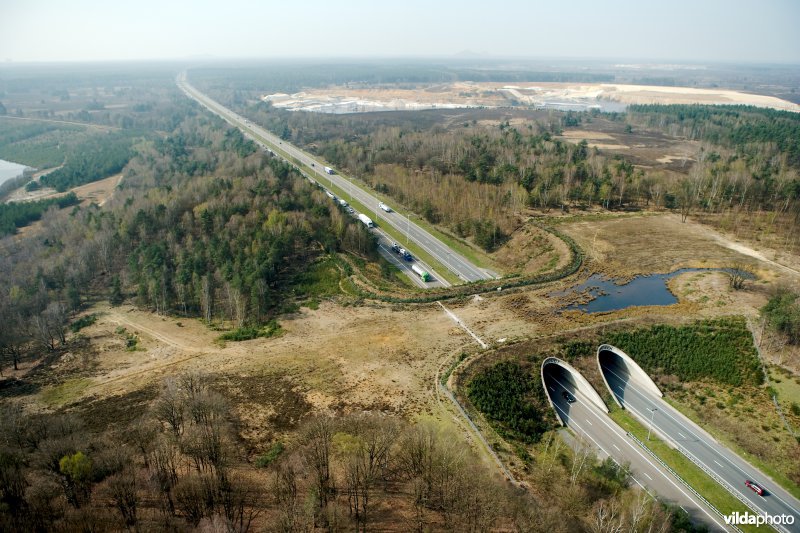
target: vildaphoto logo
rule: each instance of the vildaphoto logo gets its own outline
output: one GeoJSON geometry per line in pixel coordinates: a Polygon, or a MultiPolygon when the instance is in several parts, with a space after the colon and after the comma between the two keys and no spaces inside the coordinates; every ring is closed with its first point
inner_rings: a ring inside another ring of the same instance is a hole
{"type": "Polygon", "coordinates": [[[723,518],[727,525],[753,525],[757,526],[766,525],[793,525],[795,522],[795,516],[786,514],[774,515],[766,514],[762,515],[752,514],[748,512],[743,513],[735,512],[723,518]]]}

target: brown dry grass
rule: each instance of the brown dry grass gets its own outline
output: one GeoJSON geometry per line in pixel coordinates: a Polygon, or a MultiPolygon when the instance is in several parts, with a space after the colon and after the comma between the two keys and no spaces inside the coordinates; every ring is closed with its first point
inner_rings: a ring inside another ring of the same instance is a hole
{"type": "MultiPolygon", "coordinates": [[[[462,351],[475,351],[475,343],[435,305],[413,306],[363,305],[354,307],[325,301],[317,311],[305,310],[281,321],[285,333],[280,337],[219,345],[216,333],[197,320],[162,317],[128,307],[97,306],[99,321],[81,332],[87,337],[87,357],[74,356],[70,364],[57,360],[52,368],[63,375],[57,383],[43,382],[38,392],[33,388],[25,401],[33,408],[72,408],[96,420],[112,418],[114,409],[123,409],[127,400],[143,406],[154,397],[163,378],[187,372],[201,372],[214,376],[214,385],[231,400],[242,423],[238,431],[249,453],[263,451],[264,444],[291,434],[299,420],[312,411],[342,412],[368,410],[391,411],[410,418],[432,415],[450,424],[454,418],[447,403],[440,400],[435,387],[436,376],[462,351]],[[141,351],[126,351],[119,326],[139,336],[141,351]]],[[[727,266],[734,260],[748,261],[765,281],[790,276],[772,265],[728,248],[714,231],[670,215],[594,217],[566,217],[558,227],[575,238],[590,255],[589,269],[551,286],[492,293],[446,304],[480,337],[494,346],[510,345],[520,353],[569,331],[575,335],[608,327],[682,322],[733,314],[755,315],[767,298],[767,283],[753,281],[745,291],[731,291],[725,274],[718,272],[687,273],[670,281],[679,303],[673,306],[628,309],[611,313],[589,315],[577,312],[559,313],[560,302],[549,294],[583,279],[591,270],[601,270],[617,277],[657,271],[665,272],[681,266],[727,266]]],[[[519,234],[520,259],[537,236],[519,234]]]]}

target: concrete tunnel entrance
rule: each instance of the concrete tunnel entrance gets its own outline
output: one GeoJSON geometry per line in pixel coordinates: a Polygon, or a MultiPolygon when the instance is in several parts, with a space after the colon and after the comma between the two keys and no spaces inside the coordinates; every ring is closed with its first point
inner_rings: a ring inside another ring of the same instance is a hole
{"type": "Polygon", "coordinates": [[[597,353],[597,361],[599,370],[608,389],[617,404],[621,407],[625,407],[625,396],[629,385],[635,385],[637,388],[659,397],[663,397],[663,394],[647,373],[629,356],[621,350],[611,345],[605,344],[599,347],[597,353]]]}
{"type": "Polygon", "coordinates": [[[543,361],[541,369],[541,378],[550,406],[554,410],[561,425],[568,426],[570,412],[572,404],[577,401],[584,405],[589,404],[606,413],[610,412],[601,397],[588,381],[573,367],[564,361],[554,357],[549,357],[543,361]]]}

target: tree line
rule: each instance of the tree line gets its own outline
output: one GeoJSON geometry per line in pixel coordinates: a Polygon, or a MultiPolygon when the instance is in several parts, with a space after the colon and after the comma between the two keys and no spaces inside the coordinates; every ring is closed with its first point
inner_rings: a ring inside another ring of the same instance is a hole
{"type": "Polygon", "coordinates": [[[268,453],[255,462],[243,454],[238,440],[236,408],[209,375],[185,374],[162,381],[156,396],[126,422],[116,422],[111,430],[97,432],[75,413],[27,414],[16,404],[0,406],[0,527],[4,530],[92,530],[103,529],[168,530],[207,529],[242,532],[258,530],[296,532],[323,529],[329,531],[364,531],[402,525],[415,531],[436,530],[477,531],[549,531],[602,530],[610,524],[631,531],[666,531],[680,524],[680,513],[669,510],[642,492],[628,489],[627,471],[608,461],[599,463],[586,445],[574,452],[552,435],[537,458],[536,474],[547,490],[517,491],[485,467],[468,446],[452,446],[460,437],[436,421],[425,419],[412,423],[390,414],[354,412],[337,416],[317,415],[306,417],[286,440],[258,443],[268,453]]]}
{"type": "Polygon", "coordinates": [[[0,237],[15,234],[18,228],[26,226],[35,221],[40,219],[45,212],[52,207],[60,209],[71,206],[76,205],[79,200],[73,191],[66,195],[55,198],[26,202],[17,202],[0,204],[0,237]]]}
{"type": "MultiPolygon", "coordinates": [[[[126,167],[124,184],[102,208],[93,205],[62,212],[49,212],[44,218],[39,239],[3,240],[0,258],[0,318],[5,326],[0,330],[0,356],[15,366],[26,349],[51,351],[63,344],[65,328],[70,315],[91,298],[108,298],[116,304],[128,298],[145,308],[158,312],[200,317],[208,322],[232,323],[237,328],[261,326],[294,305],[294,289],[301,281],[296,274],[334,253],[345,252],[374,260],[374,236],[288,165],[255,150],[255,146],[217,119],[189,112],[174,133],[161,141],[144,143],[126,167]]],[[[31,210],[36,204],[21,204],[31,210]]]]}
{"type": "MultiPolygon", "coordinates": [[[[278,110],[263,102],[246,108],[246,113],[284,138],[322,156],[338,168],[363,180],[380,192],[386,193],[432,222],[443,225],[461,237],[469,237],[486,250],[492,250],[520,223],[515,215],[528,206],[543,210],[596,206],[606,209],[670,209],[681,213],[684,220],[691,214],[736,214],[736,224],[755,225],[750,216],[754,211],[770,213],[768,230],[782,232],[787,248],[800,246],[795,229],[800,225],[800,179],[795,159],[798,119],[791,113],[751,108],[718,109],[714,106],[633,106],[629,114],[611,117],[643,127],[660,128],[673,135],[704,140],[695,161],[684,175],[638,167],[620,155],[608,156],[583,142],[572,144],[558,137],[564,127],[575,127],[592,116],[573,113],[531,114],[527,125],[513,125],[506,119],[492,125],[454,119],[451,112],[421,113],[396,119],[381,113],[374,117],[349,116],[345,117],[278,110]]],[[[497,116],[495,111],[473,111],[472,116],[497,116]]]]}
{"type": "Polygon", "coordinates": [[[79,145],[69,154],[61,167],[41,177],[39,182],[45,186],[54,187],[58,192],[63,192],[73,187],[96,181],[121,172],[132,156],[133,152],[132,145],[136,139],[130,135],[115,133],[108,133],[94,136],[89,140],[79,145]]]}

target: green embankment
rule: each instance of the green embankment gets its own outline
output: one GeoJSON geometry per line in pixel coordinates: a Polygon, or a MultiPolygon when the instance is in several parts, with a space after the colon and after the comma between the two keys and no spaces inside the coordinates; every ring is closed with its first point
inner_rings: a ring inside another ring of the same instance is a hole
{"type": "MultiPolygon", "coordinates": [[[[610,415],[624,430],[632,434],[641,441],[695,490],[699,493],[724,515],[736,512],[744,513],[751,511],[745,505],[678,451],[670,447],[656,436],[651,435],[651,440],[647,440],[648,430],[627,412],[618,408],[612,408],[610,415]]],[[[751,526],[740,526],[743,531],[759,532],[764,530],[751,526]]],[[[721,522],[721,518],[715,517],[721,522]]]]}

